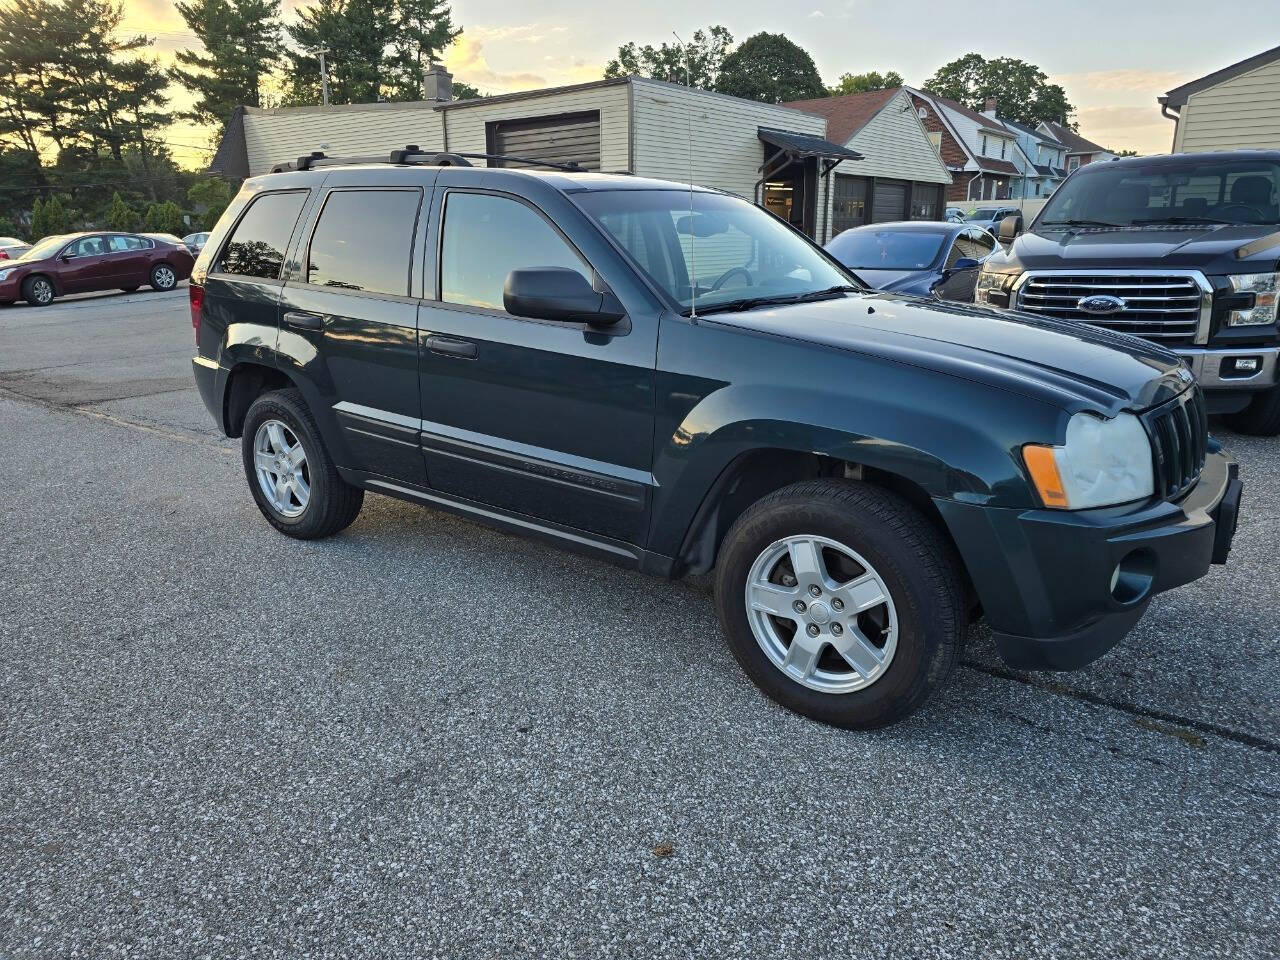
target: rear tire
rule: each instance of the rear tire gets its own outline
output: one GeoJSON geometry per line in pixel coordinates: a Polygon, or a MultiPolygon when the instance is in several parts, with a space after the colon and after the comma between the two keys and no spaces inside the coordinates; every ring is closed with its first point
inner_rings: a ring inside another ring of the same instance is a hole
{"type": "Polygon", "coordinates": [[[1280,385],[1258,393],[1243,410],[1223,416],[1224,422],[1235,431],[1244,434],[1260,436],[1280,436],[1280,385]]]}
{"type": "Polygon", "coordinates": [[[245,417],[242,439],[242,459],[252,495],[264,516],[278,531],[297,539],[320,539],[345,529],[356,519],[362,507],[364,491],[345,482],[337,472],[310,411],[297,389],[286,389],[264,393],[252,403],[245,417]],[[300,466],[289,462],[290,455],[298,462],[297,448],[301,448],[300,466]]]}
{"type": "Polygon", "coordinates": [[[152,268],[150,276],[150,285],[157,291],[166,291],[174,289],[177,283],[177,278],[175,270],[167,264],[161,263],[152,268]]]}
{"type": "Polygon", "coordinates": [[[38,307],[49,305],[56,298],[52,282],[47,277],[39,275],[27,277],[22,286],[23,297],[30,305],[38,307]]]}
{"type": "Polygon", "coordinates": [[[873,728],[899,721],[919,709],[947,678],[959,651],[965,622],[964,591],[954,549],[938,530],[904,498],[865,483],[827,479],[796,483],[759,500],[738,519],[725,538],[717,564],[715,590],[716,608],[734,654],[750,678],[769,698],[804,716],[843,728],[873,728]],[[817,555],[817,564],[806,571],[805,557],[817,555]],[[764,609],[779,609],[780,616],[764,613],[764,609]]]}

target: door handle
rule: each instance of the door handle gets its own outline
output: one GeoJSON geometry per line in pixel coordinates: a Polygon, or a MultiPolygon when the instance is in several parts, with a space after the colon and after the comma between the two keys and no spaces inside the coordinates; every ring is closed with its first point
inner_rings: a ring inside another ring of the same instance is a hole
{"type": "Polygon", "coordinates": [[[472,342],[438,335],[427,336],[426,343],[428,349],[435,353],[472,359],[476,358],[478,353],[476,344],[472,342]]]}
{"type": "Polygon", "coordinates": [[[323,316],[311,313],[291,311],[285,313],[282,318],[285,325],[299,330],[310,331],[321,331],[323,327],[323,316]]]}

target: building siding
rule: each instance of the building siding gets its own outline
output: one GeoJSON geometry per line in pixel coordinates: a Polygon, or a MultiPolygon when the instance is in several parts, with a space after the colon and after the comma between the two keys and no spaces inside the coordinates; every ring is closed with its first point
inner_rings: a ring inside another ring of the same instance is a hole
{"type": "Polygon", "coordinates": [[[1191,95],[1182,109],[1175,141],[1175,151],[1194,152],[1256,148],[1280,148],[1280,60],[1191,95]]]}
{"type": "Polygon", "coordinates": [[[372,156],[389,154],[390,150],[414,143],[425,149],[439,149],[442,142],[439,115],[430,103],[367,104],[325,108],[287,108],[276,110],[245,109],[244,129],[250,176],[268,172],[273,165],[321,150],[331,155],[348,156],[372,156]]]}
{"type": "Polygon", "coordinates": [[[863,154],[865,159],[856,163],[842,164],[840,170],[861,175],[948,184],[951,178],[917,117],[910,97],[903,91],[892,99],[848,141],[847,146],[863,154]]]}

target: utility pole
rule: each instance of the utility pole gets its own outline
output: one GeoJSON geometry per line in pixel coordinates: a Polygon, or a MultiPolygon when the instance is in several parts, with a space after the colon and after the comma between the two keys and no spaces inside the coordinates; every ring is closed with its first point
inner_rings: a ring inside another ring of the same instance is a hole
{"type": "Polygon", "coordinates": [[[326,49],[319,49],[314,51],[318,57],[320,69],[322,90],[322,105],[327,107],[329,104],[329,80],[327,72],[325,56],[329,51],[326,49]]]}

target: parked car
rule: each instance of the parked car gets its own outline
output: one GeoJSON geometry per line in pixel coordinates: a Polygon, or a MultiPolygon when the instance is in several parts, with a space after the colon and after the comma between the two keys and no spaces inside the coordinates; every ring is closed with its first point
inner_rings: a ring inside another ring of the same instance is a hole
{"type": "Polygon", "coordinates": [[[1015,206],[982,206],[965,216],[965,221],[973,225],[981,227],[994,234],[1000,224],[1006,217],[1020,214],[1019,208],[1015,206]]]}
{"type": "Polygon", "coordinates": [[[1210,412],[1222,414],[1235,431],[1272,436],[1280,434],[1280,316],[1280,151],[1247,150],[1124,159],[1082,167],[1066,179],[1023,235],[1019,217],[1006,218],[999,230],[1011,246],[987,260],[979,286],[979,299],[987,303],[1091,324],[1149,339],[1180,354],[1205,390],[1210,412]]]}
{"type": "Polygon", "coordinates": [[[10,304],[21,298],[35,306],[46,306],[60,295],[117,288],[130,292],[147,283],[157,290],[170,290],[190,275],[195,260],[180,242],[176,247],[141,235],[118,233],[77,233],[43,238],[17,259],[0,265],[0,304],[10,304]]]}
{"type": "MultiPolygon", "coordinates": [[[[458,156],[428,157],[411,148],[384,164],[338,164],[315,158],[245,182],[199,257],[190,288],[197,388],[219,428],[240,441],[249,492],[269,524],[292,538],[336,535],[358,517],[366,490],[440,508],[658,575],[715,572],[715,606],[733,652],[754,683],[783,706],[848,728],[884,725],[912,713],[945,680],[963,642],[967,612],[981,606],[1004,658],[1017,668],[1077,668],[1099,657],[1136,624],[1154,594],[1193,580],[1227,557],[1241,488],[1234,462],[1209,438],[1200,392],[1174,354],[1129,337],[990,310],[869,290],[818,245],[752,203],[718,191],[628,176],[468,167],[458,156]]],[[[589,656],[590,629],[611,630],[624,611],[584,608],[585,634],[573,641],[575,662],[589,656]]],[[[540,599],[520,597],[524,617],[537,618],[540,599]]],[[[493,598],[479,598],[466,615],[481,618],[493,598]]]]}
{"type": "Polygon", "coordinates": [[[948,207],[945,212],[945,219],[949,222],[961,222],[965,220],[966,215],[964,211],[958,208],[948,207]]]}
{"type": "Polygon", "coordinates": [[[906,221],[868,225],[844,231],[827,243],[826,250],[872,288],[971,303],[981,262],[998,246],[995,239],[987,230],[964,223],[925,221],[906,221]]]}
{"type": "Polygon", "coordinates": [[[207,232],[196,232],[188,235],[182,238],[182,242],[194,256],[198,256],[207,241],[210,234],[207,232]]]}
{"type": "Polygon", "coordinates": [[[17,258],[28,249],[30,249],[30,245],[17,238],[9,237],[0,237],[0,260],[8,260],[17,258]]]}

